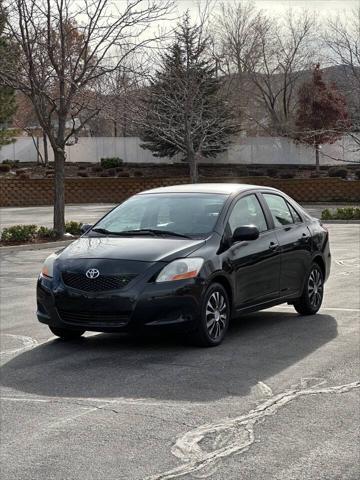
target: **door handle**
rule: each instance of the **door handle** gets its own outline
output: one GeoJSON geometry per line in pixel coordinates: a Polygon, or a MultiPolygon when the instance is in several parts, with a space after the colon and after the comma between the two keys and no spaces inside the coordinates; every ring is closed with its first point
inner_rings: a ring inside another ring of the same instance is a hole
{"type": "Polygon", "coordinates": [[[271,241],[273,242],[270,242],[269,247],[270,250],[276,250],[279,246],[279,244],[275,242],[271,241]]]}

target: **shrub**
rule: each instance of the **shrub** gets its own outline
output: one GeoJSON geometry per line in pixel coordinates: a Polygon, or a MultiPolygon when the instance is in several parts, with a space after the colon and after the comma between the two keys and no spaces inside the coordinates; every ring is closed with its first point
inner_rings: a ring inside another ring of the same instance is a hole
{"type": "Polygon", "coordinates": [[[73,235],[80,235],[81,233],[81,228],[82,224],[78,222],[74,221],[70,221],[65,223],[65,231],[73,235]]]}
{"type": "Polygon", "coordinates": [[[33,240],[37,232],[37,225],[15,225],[4,229],[1,236],[1,240],[7,242],[21,242],[19,241],[27,242],[33,240]]]}
{"type": "Polygon", "coordinates": [[[141,171],[134,171],[134,176],[137,177],[141,177],[143,176],[143,172],[141,171]]]}
{"type": "Polygon", "coordinates": [[[79,165],[78,168],[78,170],[82,171],[87,170],[87,167],[84,165],[79,165]]]}
{"type": "Polygon", "coordinates": [[[118,177],[130,177],[130,174],[127,172],[122,172],[118,174],[118,177]]]}
{"type": "Polygon", "coordinates": [[[344,167],[331,167],[328,172],[329,177],[337,177],[341,178],[346,179],[348,174],[348,170],[344,167]]]}
{"type": "Polygon", "coordinates": [[[20,168],[16,170],[16,175],[19,176],[25,173],[27,173],[27,169],[21,168],[20,168]]]}
{"type": "Polygon", "coordinates": [[[10,165],[11,168],[17,167],[20,162],[19,160],[13,160],[7,159],[2,161],[2,165],[10,165]]]}
{"type": "Polygon", "coordinates": [[[40,226],[38,229],[37,233],[37,237],[41,239],[55,239],[57,236],[53,229],[44,226],[40,226]]]}
{"type": "Polygon", "coordinates": [[[324,209],[321,214],[321,219],[323,220],[327,220],[332,219],[332,214],[330,210],[328,209],[324,209]]]}
{"type": "Polygon", "coordinates": [[[5,172],[5,173],[10,171],[11,170],[11,166],[8,164],[0,164],[0,172],[5,172]]]}
{"type": "Polygon", "coordinates": [[[95,173],[102,172],[103,170],[102,166],[98,164],[99,165],[95,165],[90,169],[95,173]]]}
{"type": "Polygon", "coordinates": [[[123,162],[123,160],[117,157],[113,157],[111,158],[101,158],[101,166],[106,169],[115,168],[121,166],[123,162]]]}
{"type": "Polygon", "coordinates": [[[338,208],[334,211],[330,211],[329,209],[326,209],[322,211],[321,219],[324,220],[360,220],[360,208],[358,207],[346,207],[342,208],[338,208]]]}
{"type": "Polygon", "coordinates": [[[101,173],[100,176],[103,177],[109,177],[108,171],[105,171],[101,173]]]}
{"type": "Polygon", "coordinates": [[[360,180],[360,169],[359,169],[354,172],[357,179],[360,180]]]}
{"type": "Polygon", "coordinates": [[[77,176],[82,177],[87,177],[89,176],[87,172],[85,171],[79,171],[77,174],[77,176]]]}
{"type": "Polygon", "coordinates": [[[107,170],[108,172],[108,176],[116,176],[116,169],[114,168],[109,169],[107,170]]]}

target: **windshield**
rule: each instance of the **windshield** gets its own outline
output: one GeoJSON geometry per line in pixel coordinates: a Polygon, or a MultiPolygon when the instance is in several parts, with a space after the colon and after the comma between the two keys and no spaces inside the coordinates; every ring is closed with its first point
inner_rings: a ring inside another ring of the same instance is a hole
{"type": "Polygon", "coordinates": [[[114,235],[125,234],[137,234],[169,235],[189,237],[203,237],[212,232],[219,214],[227,197],[221,194],[142,194],[130,198],[112,211],[95,225],[93,231],[102,234],[114,235]]]}

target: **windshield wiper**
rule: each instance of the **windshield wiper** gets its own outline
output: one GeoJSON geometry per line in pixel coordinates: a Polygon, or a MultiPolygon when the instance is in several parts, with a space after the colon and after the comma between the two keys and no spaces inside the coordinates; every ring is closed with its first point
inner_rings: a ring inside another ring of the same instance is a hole
{"type": "Polygon", "coordinates": [[[165,235],[178,237],[190,239],[190,237],[186,235],[175,232],[165,230],[157,229],[138,229],[121,231],[117,232],[108,230],[103,228],[94,228],[90,231],[106,235],[126,236],[139,235],[145,235],[158,236],[165,235]]]}
{"type": "Polygon", "coordinates": [[[134,235],[138,234],[140,235],[147,234],[155,236],[167,235],[170,236],[178,237],[183,238],[190,239],[192,238],[186,235],[166,230],[156,229],[137,229],[135,230],[131,230],[120,232],[118,232],[119,236],[120,234],[129,235],[134,235]]]}
{"type": "Polygon", "coordinates": [[[110,231],[106,229],[102,228],[94,228],[90,230],[90,232],[94,232],[106,235],[122,235],[123,232],[116,232],[110,231]]]}

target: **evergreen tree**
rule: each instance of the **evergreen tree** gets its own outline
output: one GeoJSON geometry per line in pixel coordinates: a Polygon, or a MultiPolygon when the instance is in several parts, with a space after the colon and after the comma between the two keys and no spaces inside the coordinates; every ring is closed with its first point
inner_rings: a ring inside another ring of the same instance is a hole
{"type": "Polygon", "coordinates": [[[145,100],[145,115],[143,122],[142,140],[144,141],[143,148],[151,150],[155,156],[162,157],[167,156],[172,157],[178,153],[182,155],[183,159],[189,162],[191,181],[197,181],[197,162],[200,157],[212,157],[221,152],[226,150],[230,142],[230,137],[237,129],[234,122],[232,113],[221,93],[221,82],[217,79],[214,62],[206,56],[207,38],[203,38],[202,27],[191,25],[187,14],[177,30],[175,41],[168,52],[163,55],[161,68],[156,72],[155,79],[151,84],[145,100]]]}
{"type": "Polygon", "coordinates": [[[335,84],[326,84],[322,78],[322,74],[319,63],[314,69],[312,79],[308,82],[303,83],[299,90],[298,99],[299,104],[296,115],[296,125],[298,129],[296,139],[301,142],[314,146],[316,161],[316,169],[319,170],[319,161],[320,145],[327,143],[333,143],[340,138],[349,127],[348,115],[345,98],[338,90],[335,84]]]}
{"type": "MultiPolygon", "coordinates": [[[[7,130],[8,124],[16,110],[15,92],[10,88],[0,84],[0,147],[12,142],[12,131],[7,130]]],[[[4,28],[6,20],[6,13],[4,9],[2,0],[0,0],[0,62],[4,61],[4,58],[9,58],[9,44],[4,34],[4,28]]]]}

